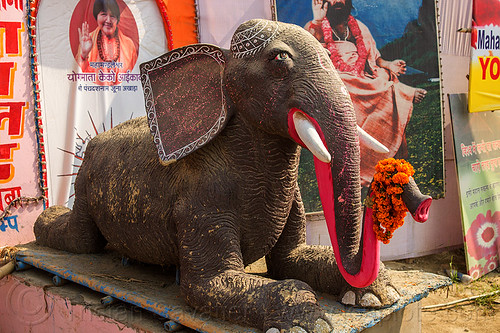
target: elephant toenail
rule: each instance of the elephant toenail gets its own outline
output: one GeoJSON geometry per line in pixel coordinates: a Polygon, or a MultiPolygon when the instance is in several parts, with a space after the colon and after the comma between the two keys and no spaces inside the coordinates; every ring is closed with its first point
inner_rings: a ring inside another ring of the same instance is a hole
{"type": "Polygon", "coordinates": [[[391,304],[396,302],[400,297],[399,293],[392,287],[389,286],[387,289],[387,297],[389,301],[391,304]]]}
{"type": "Polygon", "coordinates": [[[279,329],[272,327],[274,328],[270,328],[265,332],[268,333],[280,333],[279,329]]]}
{"type": "Polygon", "coordinates": [[[347,291],[344,295],[341,301],[343,304],[350,305],[355,305],[356,297],[354,292],[352,291],[347,291]]]}
{"type": "Polygon", "coordinates": [[[360,303],[361,306],[366,307],[378,307],[382,306],[382,305],[379,299],[374,295],[370,293],[366,293],[361,299],[359,303],[360,303]]]}
{"type": "Polygon", "coordinates": [[[315,325],[313,333],[326,333],[331,332],[332,329],[328,322],[320,318],[318,320],[317,318],[315,325]]]}

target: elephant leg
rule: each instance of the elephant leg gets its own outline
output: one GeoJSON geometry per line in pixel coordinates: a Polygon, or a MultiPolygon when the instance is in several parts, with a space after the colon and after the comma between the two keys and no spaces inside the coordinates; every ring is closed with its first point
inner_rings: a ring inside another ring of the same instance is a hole
{"type": "MultiPolygon", "coordinates": [[[[294,326],[299,326],[310,332],[327,332],[331,330],[323,311],[317,302],[315,293],[306,283],[296,280],[278,281],[245,273],[234,214],[212,214],[202,209],[191,209],[197,214],[183,220],[182,224],[178,223],[180,262],[180,284],[182,293],[187,303],[198,310],[216,317],[245,325],[256,327],[265,331],[271,328],[277,329],[281,332],[286,332],[294,326]],[[324,330],[317,330],[317,327],[324,327],[324,330]]],[[[223,209],[217,209],[218,212],[223,212],[223,209]]]]}
{"type": "Polygon", "coordinates": [[[396,302],[401,297],[396,287],[391,282],[383,263],[380,263],[379,273],[375,281],[370,286],[363,288],[355,288],[347,284],[345,284],[340,294],[342,304],[376,308],[389,306],[396,302]]]}
{"type": "Polygon", "coordinates": [[[297,279],[305,282],[315,290],[339,296],[339,300],[344,304],[368,307],[378,307],[391,305],[399,299],[399,294],[387,275],[383,264],[381,264],[378,277],[369,287],[359,289],[350,286],[341,275],[336,262],[332,248],[328,246],[312,245],[306,245],[306,224],[303,204],[298,190],[286,225],[277,243],[266,259],[269,271],[274,279],[297,279]]]}
{"type": "Polygon", "coordinates": [[[75,253],[93,253],[102,251],[107,242],[102,235],[97,226],[88,213],[85,193],[78,193],[74,205],[73,210],[63,206],[52,206],[45,210],[36,220],[34,226],[34,231],[37,244],[75,253]]]}

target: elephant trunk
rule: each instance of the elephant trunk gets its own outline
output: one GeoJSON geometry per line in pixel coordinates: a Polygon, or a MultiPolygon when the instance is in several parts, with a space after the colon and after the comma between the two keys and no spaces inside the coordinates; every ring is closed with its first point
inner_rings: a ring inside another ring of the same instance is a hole
{"type": "Polygon", "coordinates": [[[360,288],[370,285],[377,278],[379,266],[379,244],[373,230],[373,222],[371,218],[371,212],[368,207],[362,220],[362,213],[361,192],[359,168],[359,150],[358,133],[352,105],[340,106],[340,111],[329,110],[327,118],[316,120],[301,110],[297,109],[291,109],[289,115],[289,132],[293,139],[298,143],[312,151],[314,155],[316,173],[321,201],[338,267],[344,278],[350,285],[360,288]],[[298,120],[306,118],[320,139],[319,145],[324,148],[316,148],[303,137],[308,135],[303,133],[298,120]],[[314,150],[320,150],[319,154],[314,150]],[[347,111],[343,112],[344,107],[347,111]]]}
{"type": "Polygon", "coordinates": [[[413,217],[417,222],[424,222],[427,220],[432,199],[430,196],[422,194],[419,189],[413,178],[414,177],[410,177],[409,182],[403,186],[402,199],[409,211],[413,217]]]}

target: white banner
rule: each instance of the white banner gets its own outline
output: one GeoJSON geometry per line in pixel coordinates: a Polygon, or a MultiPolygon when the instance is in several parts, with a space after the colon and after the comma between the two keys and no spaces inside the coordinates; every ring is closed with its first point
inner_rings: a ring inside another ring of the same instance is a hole
{"type": "Polygon", "coordinates": [[[201,43],[210,43],[228,49],[230,44],[233,33],[240,24],[250,19],[259,18],[268,19],[272,19],[271,4],[271,0],[253,0],[245,1],[223,0],[214,1],[208,0],[198,0],[199,16],[199,30],[201,43]]]}
{"type": "Polygon", "coordinates": [[[67,0],[63,1],[47,0],[41,1],[37,16],[37,27],[36,48],[38,52],[41,102],[43,116],[45,147],[47,158],[49,197],[50,205],[60,204],[71,206],[73,202],[73,183],[87,144],[92,137],[130,118],[145,115],[143,92],[139,76],[139,64],[158,56],[168,51],[166,37],[160,12],[154,0],[67,0]]]}

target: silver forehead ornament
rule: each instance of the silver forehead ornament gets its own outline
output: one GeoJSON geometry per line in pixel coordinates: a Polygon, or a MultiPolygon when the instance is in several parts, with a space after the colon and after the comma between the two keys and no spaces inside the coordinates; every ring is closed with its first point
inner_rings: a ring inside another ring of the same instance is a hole
{"type": "Polygon", "coordinates": [[[259,20],[250,21],[251,25],[246,26],[243,24],[238,31],[235,32],[231,42],[231,50],[235,58],[241,58],[255,55],[258,52],[265,48],[278,34],[278,23],[273,21],[259,20]]]}

